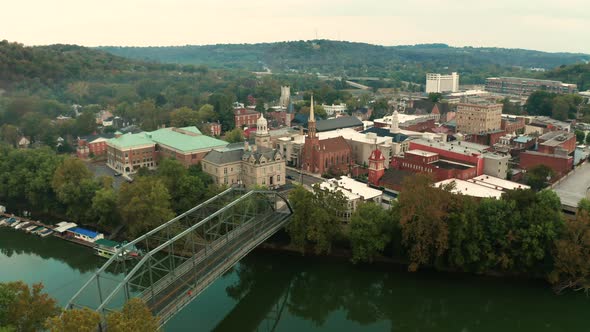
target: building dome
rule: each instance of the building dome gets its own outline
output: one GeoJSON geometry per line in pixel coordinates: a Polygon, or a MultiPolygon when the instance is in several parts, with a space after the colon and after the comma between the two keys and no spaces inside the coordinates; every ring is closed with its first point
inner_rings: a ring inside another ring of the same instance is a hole
{"type": "Polygon", "coordinates": [[[263,114],[261,112],[260,116],[257,121],[257,135],[264,135],[268,134],[268,121],[265,119],[263,114]]]}
{"type": "Polygon", "coordinates": [[[390,130],[390,133],[394,133],[395,134],[400,133],[399,122],[399,115],[396,109],[392,115],[390,130]]]}

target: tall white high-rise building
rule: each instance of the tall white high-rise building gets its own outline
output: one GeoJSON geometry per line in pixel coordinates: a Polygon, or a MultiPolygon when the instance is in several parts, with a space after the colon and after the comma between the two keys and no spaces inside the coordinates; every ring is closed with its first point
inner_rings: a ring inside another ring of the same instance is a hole
{"type": "Polygon", "coordinates": [[[453,92],[457,92],[459,89],[459,73],[454,72],[450,75],[443,75],[436,73],[426,73],[426,93],[434,93],[453,92]]]}

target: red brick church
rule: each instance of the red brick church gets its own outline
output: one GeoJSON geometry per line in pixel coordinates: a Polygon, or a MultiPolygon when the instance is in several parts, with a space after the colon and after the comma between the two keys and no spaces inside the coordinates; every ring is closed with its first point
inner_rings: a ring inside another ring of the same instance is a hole
{"type": "Polygon", "coordinates": [[[319,174],[333,173],[334,174],[345,174],[349,173],[349,169],[353,162],[351,155],[352,149],[346,140],[342,136],[320,140],[316,131],[316,122],[314,114],[314,104],[312,95],[308,125],[308,130],[302,153],[302,169],[309,172],[319,174]]]}

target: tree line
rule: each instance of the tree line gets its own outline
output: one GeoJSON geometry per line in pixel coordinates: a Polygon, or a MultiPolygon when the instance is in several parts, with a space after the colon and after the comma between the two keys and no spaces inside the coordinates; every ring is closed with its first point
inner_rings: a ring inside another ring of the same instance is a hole
{"type": "Polygon", "coordinates": [[[187,169],[179,161],[172,159],[161,160],[157,172],[141,168],[133,183],[124,182],[118,190],[113,187],[113,179],[109,177],[96,178],[84,162],[78,159],[57,154],[49,148],[22,150],[0,145],[0,201],[12,210],[31,211],[36,215],[67,219],[104,230],[111,231],[123,224],[126,228],[126,235],[132,238],[155,227],[216,194],[220,189],[212,183],[211,178],[196,165],[187,169]]]}
{"type": "Polygon", "coordinates": [[[287,229],[292,244],[303,252],[313,247],[317,253],[330,252],[334,246],[350,248],[352,262],[369,262],[379,258],[385,258],[407,264],[410,272],[424,267],[445,271],[449,270],[485,274],[520,275],[546,278],[558,292],[568,288],[588,288],[590,284],[590,203],[582,201],[579,215],[573,221],[562,216],[560,198],[552,191],[515,190],[506,192],[501,199],[484,198],[480,199],[451,193],[452,186],[435,189],[429,176],[418,175],[406,181],[396,203],[388,210],[373,202],[362,203],[353,214],[348,225],[343,225],[338,216],[330,212],[333,208],[344,209],[346,202],[339,193],[330,193],[316,187],[311,193],[302,187],[297,188],[289,195],[295,211],[293,218],[287,229]]]}

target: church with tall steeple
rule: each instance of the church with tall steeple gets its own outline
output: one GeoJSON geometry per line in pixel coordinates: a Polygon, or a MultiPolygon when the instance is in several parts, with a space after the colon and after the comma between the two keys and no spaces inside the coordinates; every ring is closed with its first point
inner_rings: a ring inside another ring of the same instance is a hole
{"type": "Polygon", "coordinates": [[[311,101],[307,132],[302,152],[301,168],[305,171],[316,174],[324,174],[331,173],[335,175],[340,174],[348,174],[354,162],[352,159],[352,150],[348,142],[341,136],[333,138],[323,139],[318,136],[314,111],[314,103],[312,94],[311,101]]]}

